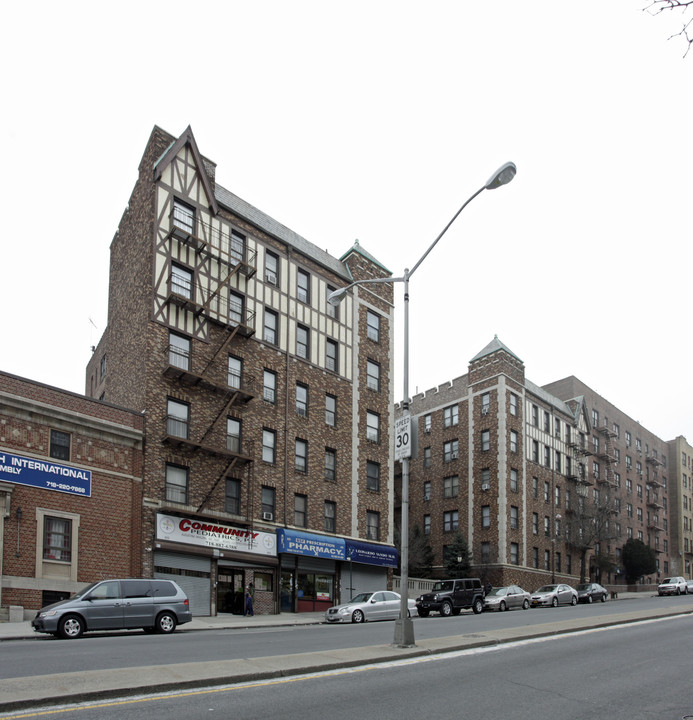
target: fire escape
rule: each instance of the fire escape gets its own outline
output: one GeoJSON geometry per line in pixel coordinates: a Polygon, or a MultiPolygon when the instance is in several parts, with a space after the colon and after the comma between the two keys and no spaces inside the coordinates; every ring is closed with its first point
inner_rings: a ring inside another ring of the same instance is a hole
{"type": "MultiPolygon", "coordinates": [[[[567,443],[573,452],[573,456],[571,466],[571,470],[567,475],[567,479],[575,484],[576,492],[578,496],[583,498],[587,496],[589,486],[593,484],[590,479],[586,468],[585,459],[591,452],[586,445],[584,435],[576,431],[571,436],[571,440],[567,443]]],[[[566,512],[572,512],[572,509],[566,509],[566,512]]]]}
{"type": "Polygon", "coordinates": [[[604,469],[604,474],[600,471],[596,479],[599,484],[606,485],[610,488],[616,487],[614,465],[618,462],[613,447],[613,440],[616,436],[616,432],[609,426],[608,421],[605,417],[604,424],[594,429],[602,436],[604,442],[599,444],[599,448],[594,453],[603,465],[604,469]]]}
{"type": "Polygon", "coordinates": [[[162,441],[171,447],[184,449],[195,455],[204,455],[225,459],[224,468],[212,483],[197,510],[201,510],[222,481],[232,472],[242,470],[249,476],[253,455],[251,443],[243,440],[240,420],[230,417],[229,412],[237,414],[258,395],[255,377],[244,372],[241,361],[236,364],[231,361],[228,351],[235,338],[242,342],[254,334],[254,313],[247,312],[245,296],[231,289],[231,280],[238,274],[251,278],[255,273],[255,253],[249,253],[243,236],[233,231],[229,234],[198,220],[175,204],[171,217],[171,228],[166,237],[167,242],[179,242],[192,248],[197,256],[197,266],[205,269],[206,289],[199,280],[193,285],[187,277],[172,275],[167,301],[191,312],[197,321],[209,321],[222,330],[217,346],[203,353],[191,353],[192,339],[175,340],[166,347],[162,373],[168,380],[182,387],[199,389],[204,392],[206,408],[212,407],[213,419],[198,437],[190,438],[190,423],[175,414],[167,413],[162,441]],[[197,226],[201,234],[193,233],[197,226]]]}
{"type": "Polygon", "coordinates": [[[660,502],[659,492],[660,488],[664,487],[664,483],[658,478],[658,469],[662,464],[655,454],[651,452],[646,454],[646,503],[648,508],[647,519],[647,529],[655,534],[655,538],[654,549],[657,554],[664,550],[660,547],[658,533],[664,531],[663,523],[660,519],[660,514],[664,509],[664,505],[660,502]]]}

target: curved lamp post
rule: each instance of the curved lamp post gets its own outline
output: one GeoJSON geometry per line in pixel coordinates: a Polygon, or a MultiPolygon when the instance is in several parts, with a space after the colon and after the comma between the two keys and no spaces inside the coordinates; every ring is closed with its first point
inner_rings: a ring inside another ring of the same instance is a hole
{"type": "MultiPolygon", "coordinates": [[[[395,278],[381,278],[358,280],[331,293],[326,300],[335,307],[340,303],[350,289],[356,286],[368,284],[404,282],[404,342],[403,399],[402,403],[403,417],[410,416],[409,401],[409,279],[469,203],[485,190],[492,190],[508,183],[514,178],[517,169],[514,163],[508,162],[498,169],[487,182],[466,200],[411,270],[405,268],[403,276],[395,278]]],[[[400,617],[395,623],[394,645],[400,647],[410,647],[415,644],[413,624],[408,615],[408,589],[409,575],[408,571],[409,539],[409,457],[402,457],[401,547],[400,552],[401,573],[400,578],[400,592],[401,596],[400,617]]]]}

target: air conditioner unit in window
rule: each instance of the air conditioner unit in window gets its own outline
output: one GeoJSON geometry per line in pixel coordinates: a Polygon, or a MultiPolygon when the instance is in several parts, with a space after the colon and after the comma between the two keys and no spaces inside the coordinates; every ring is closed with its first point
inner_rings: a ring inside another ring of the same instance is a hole
{"type": "Polygon", "coordinates": [[[485,415],[489,413],[490,407],[486,405],[484,406],[482,406],[482,411],[481,409],[482,415],[485,415]]]}
{"type": "Polygon", "coordinates": [[[451,459],[458,459],[458,451],[452,451],[450,455],[451,457],[451,459]]]}
{"type": "Polygon", "coordinates": [[[271,512],[263,512],[263,515],[262,513],[263,520],[269,521],[273,521],[273,513],[271,512]]]}
{"type": "Polygon", "coordinates": [[[275,273],[268,271],[267,271],[265,275],[265,279],[267,283],[273,285],[277,286],[277,277],[275,273]]]}
{"type": "Polygon", "coordinates": [[[424,431],[426,434],[430,434],[431,430],[431,428],[430,427],[426,427],[425,426],[424,431]]]}
{"type": "Polygon", "coordinates": [[[481,487],[482,491],[486,491],[490,490],[490,484],[488,483],[482,483],[481,487]]]}

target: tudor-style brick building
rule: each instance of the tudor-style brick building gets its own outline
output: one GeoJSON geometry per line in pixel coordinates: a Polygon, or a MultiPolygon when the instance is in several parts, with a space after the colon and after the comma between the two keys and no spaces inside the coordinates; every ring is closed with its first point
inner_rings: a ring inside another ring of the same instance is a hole
{"type": "Polygon", "coordinates": [[[389,277],[390,273],[357,243],[338,260],[216,183],[216,165],[201,154],[190,127],[177,139],[155,126],[140,163],[139,176],[111,246],[108,326],[86,370],[86,394],[141,411],[145,419],[144,473],[141,553],[143,574],[176,579],[189,594],[194,613],[241,612],[244,587],[254,584],[256,612],[320,610],[362,588],[384,586],[397,561],[393,541],[393,400],[390,365],[393,337],[393,291],[389,283],[356,288],[337,310],[325,301],[330,292],[361,278],[389,277]]]}
{"type": "Polygon", "coordinates": [[[418,425],[418,455],[410,464],[410,528],[417,524],[428,538],[434,553],[434,574],[445,575],[444,556],[458,529],[466,538],[472,554],[473,571],[495,585],[516,583],[531,591],[549,581],[577,583],[581,576],[612,584],[624,583],[620,561],[622,546],[629,537],[641,539],[655,549],[659,576],[672,571],[669,541],[669,445],[572,376],[540,388],[526,378],[523,361],[496,338],[470,361],[468,374],[412,398],[411,412],[418,425]]]}
{"type": "Polygon", "coordinates": [[[88,583],[104,577],[140,576],[141,572],[140,525],[142,498],[142,459],[144,418],[139,413],[0,371],[0,605],[5,613],[15,607],[20,617],[55,601],[68,597],[88,583]]]}

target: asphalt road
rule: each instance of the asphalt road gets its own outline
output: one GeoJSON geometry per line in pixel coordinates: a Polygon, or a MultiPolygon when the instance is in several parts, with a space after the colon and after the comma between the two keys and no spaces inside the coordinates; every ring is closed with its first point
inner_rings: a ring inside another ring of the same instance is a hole
{"type": "MultiPolygon", "coordinates": [[[[38,635],[27,640],[17,640],[0,643],[0,679],[94,670],[264,657],[297,653],[312,653],[339,648],[353,648],[392,643],[394,630],[392,621],[358,625],[328,625],[232,630],[223,629],[200,632],[179,632],[171,636],[147,635],[139,631],[120,633],[88,634],[78,640],[61,640],[48,636],[38,635]]],[[[589,620],[594,617],[616,615],[636,608],[643,611],[665,607],[693,609],[693,596],[660,597],[554,608],[542,608],[476,615],[466,612],[457,617],[444,618],[436,615],[413,619],[416,641],[504,629],[512,629],[571,619],[589,620]]]]}
{"type": "Polygon", "coordinates": [[[507,718],[513,720],[608,718],[612,720],[677,720],[693,712],[693,694],[690,690],[691,662],[686,653],[672,653],[690,633],[690,615],[537,639],[530,639],[490,648],[478,648],[382,664],[288,678],[277,678],[233,686],[191,690],[81,704],[75,708],[45,708],[35,713],[23,711],[21,717],[87,718],[97,720],[194,720],[205,717],[242,717],[299,720],[328,717],[332,720],[351,720],[355,717],[410,718],[507,718]]]}

